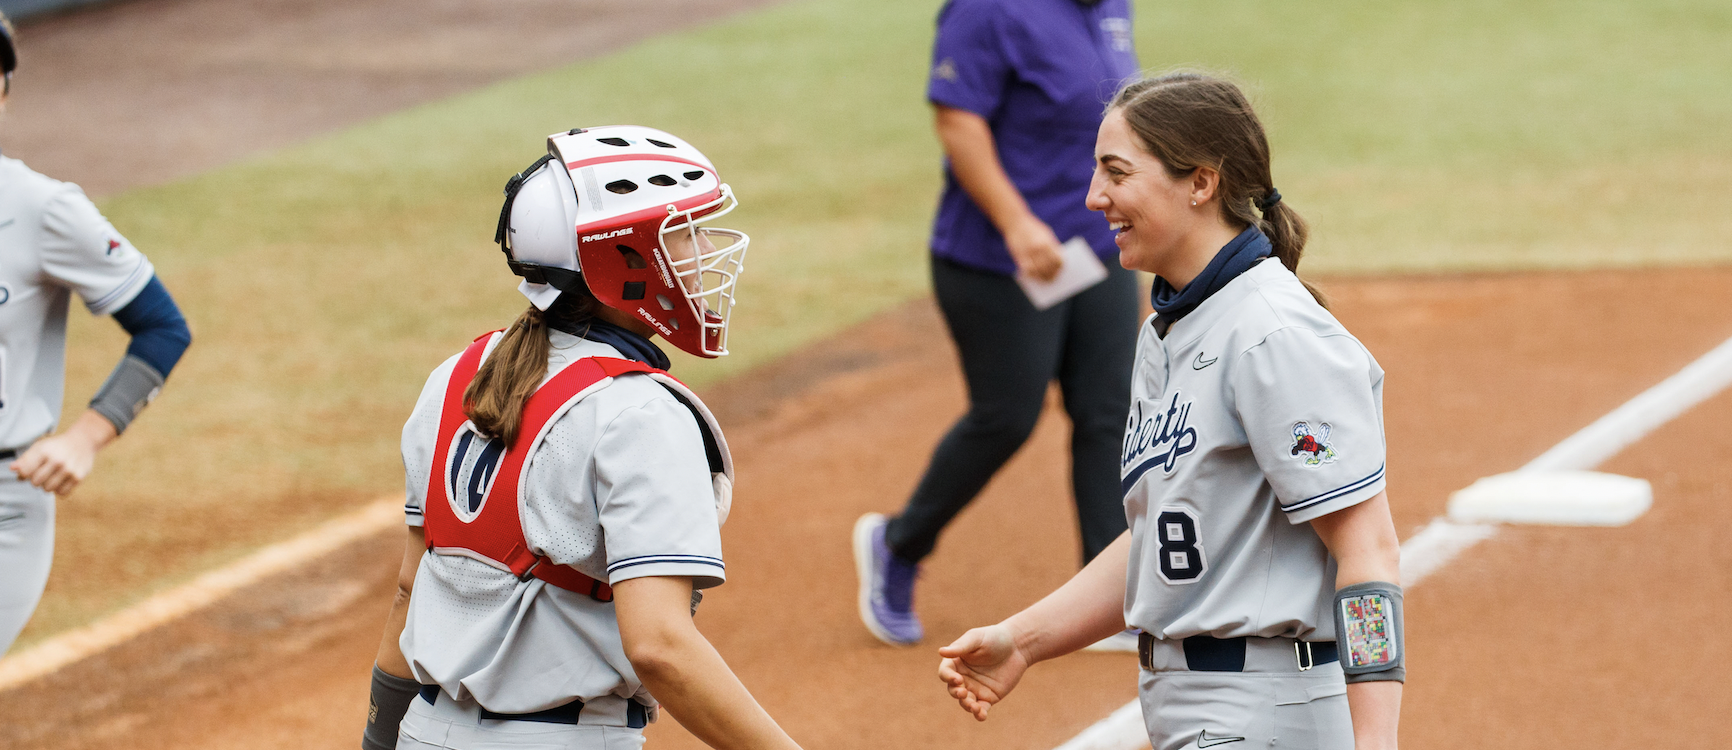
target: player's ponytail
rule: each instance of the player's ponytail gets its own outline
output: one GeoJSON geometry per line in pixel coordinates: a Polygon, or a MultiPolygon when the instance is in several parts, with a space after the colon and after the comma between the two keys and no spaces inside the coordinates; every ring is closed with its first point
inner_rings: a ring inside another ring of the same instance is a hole
{"type": "MultiPolygon", "coordinates": [[[[1277,260],[1296,274],[1308,235],[1307,225],[1274,188],[1270,165],[1270,152],[1266,135],[1249,101],[1235,84],[1220,78],[1196,72],[1178,71],[1130,83],[1120,90],[1107,109],[1120,112],[1147,151],[1161,161],[1172,178],[1186,177],[1200,167],[1209,167],[1221,175],[1216,192],[1224,220],[1234,228],[1256,227],[1270,239],[1277,260]]],[[[1320,304],[1327,304],[1319,289],[1301,280],[1320,304]]]]}
{"type": "Polygon", "coordinates": [[[532,305],[511,325],[478,370],[464,395],[465,413],[480,433],[503,439],[508,446],[516,440],[521,424],[524,405],[546,377],[551,345],[549,337],[549,320],[566,330],[574,330],[593,317],[598,301],[583,287],[562,293],[545,312],[532,305]]]}
{"type": "Polygon", "coordinates": [[[523,406],[545,377],[550,346],[544,313],[532,304],[507,330],[477,372],[464,395],[465,412],[480,433],[503,439],[508,445],[514,442],[520,427],[523,406]]]}

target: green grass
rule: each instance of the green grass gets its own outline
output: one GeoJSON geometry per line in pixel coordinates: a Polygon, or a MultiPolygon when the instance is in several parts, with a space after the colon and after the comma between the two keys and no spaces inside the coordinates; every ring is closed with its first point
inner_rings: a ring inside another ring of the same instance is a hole
{"type": "Polygon", "coordinates": [[[1721,204],[1732,187],[1732,43],[1732,5],[1710,2],[1530,2],[1513,4],[1470,0],[1456,3],[1299,3],[1239,2],[1145,5],[1138,20],[1139,42],[1146,64],[1198,63],[1232,73],[1249,85],[1273,140],[1277,184],[1316,229],[1309,267],[1333,273],[1624,266],[1732,261],[1732,213],[1721,204]]]}
{"type": "MultiPolygon", "coordinates": [[[[805,0],[638,45],[623,52],[434,103],[167,186],[133,191],[104,201],[103,209],[154,261],[190,316],[198,339],[159,403],[101,461],[96,476],[63,504],[55,577],[26,641],[63,629],[315,523],[346,507],[399,489],[398,431],[428,370],[478,332],[507,323],[524,305],[490,241],[504,178],[539,155],[545,134],[578,125],[632,122],[667,128],[702,147],[744,201],[729,223],[753,235],[732,342],[737,354],[717,363],[680,358],[674,372],[699,386],[761,364],[927,290],[922,248],[938,186],[938,156],[922,94],[936,1],[805,0]]],[[[1723,205],[1732,191],[1731,7],[1713,2],[1287,3],[1224,0],[1197,4],[1140,3],[1137,31],[1144,62],[1153,69],[1192,64],[1230,73],[1247,83],[1274,138],[1277,184],[1315,228],[1309,271],[1348,273],[1695,263],[1732,261],[1732,214],[1723,205]]],[[[125,344],[114,325],[75,315],[67,414],[77,413],[125,344]]]]}

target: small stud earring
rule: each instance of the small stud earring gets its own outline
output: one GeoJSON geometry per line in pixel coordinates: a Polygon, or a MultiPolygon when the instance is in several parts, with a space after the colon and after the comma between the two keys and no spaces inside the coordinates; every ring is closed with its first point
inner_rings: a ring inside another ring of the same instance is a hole
{"type": "Polygon", "coordinates": [[[1196,206],[1198,201],[1194,200],[1190,202],[1192,206],[1196,206]]]}

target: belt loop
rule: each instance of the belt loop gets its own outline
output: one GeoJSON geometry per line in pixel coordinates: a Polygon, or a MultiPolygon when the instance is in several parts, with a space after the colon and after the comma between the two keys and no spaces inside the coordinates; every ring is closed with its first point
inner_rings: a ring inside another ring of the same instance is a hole
{"type": "Polygon", "coordinates": [[[1295,640],[1294,644],[1296,663],[1300,672],[1308,671],[1315,666],[1315,660],[1311,648],[1311,643],[1299,640],[1295,640]],[[1304,653],[1300,654],[1300,646],[1302,642],[1304,646],[1304,653]]]}

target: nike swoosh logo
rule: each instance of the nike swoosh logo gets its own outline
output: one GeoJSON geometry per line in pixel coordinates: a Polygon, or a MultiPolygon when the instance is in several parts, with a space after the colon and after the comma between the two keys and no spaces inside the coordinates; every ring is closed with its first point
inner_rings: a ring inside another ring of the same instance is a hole
{"type": "Polygon", "coordinates": [[[15,218],[7,219],[0,223],[0,228],[4,228],[11,225],[15,222],[15,218]]]}
{"type": "Polygon", "coordinates": [[[1207,730],[1203,730],[1198,736],[1196,742],[1198,748],[1203,748],[1235,742],[1244,741],[1245,737],[1227,736],[1208,737],[1207,730]]]}
{"type": "Polygon", "coordinates": [[[1192,364],[1193,370],[1201,370],[1217,362],[1220,357],[1204,360],[1202,352],[1199,352],[1196,358],[1192,364]]]}

